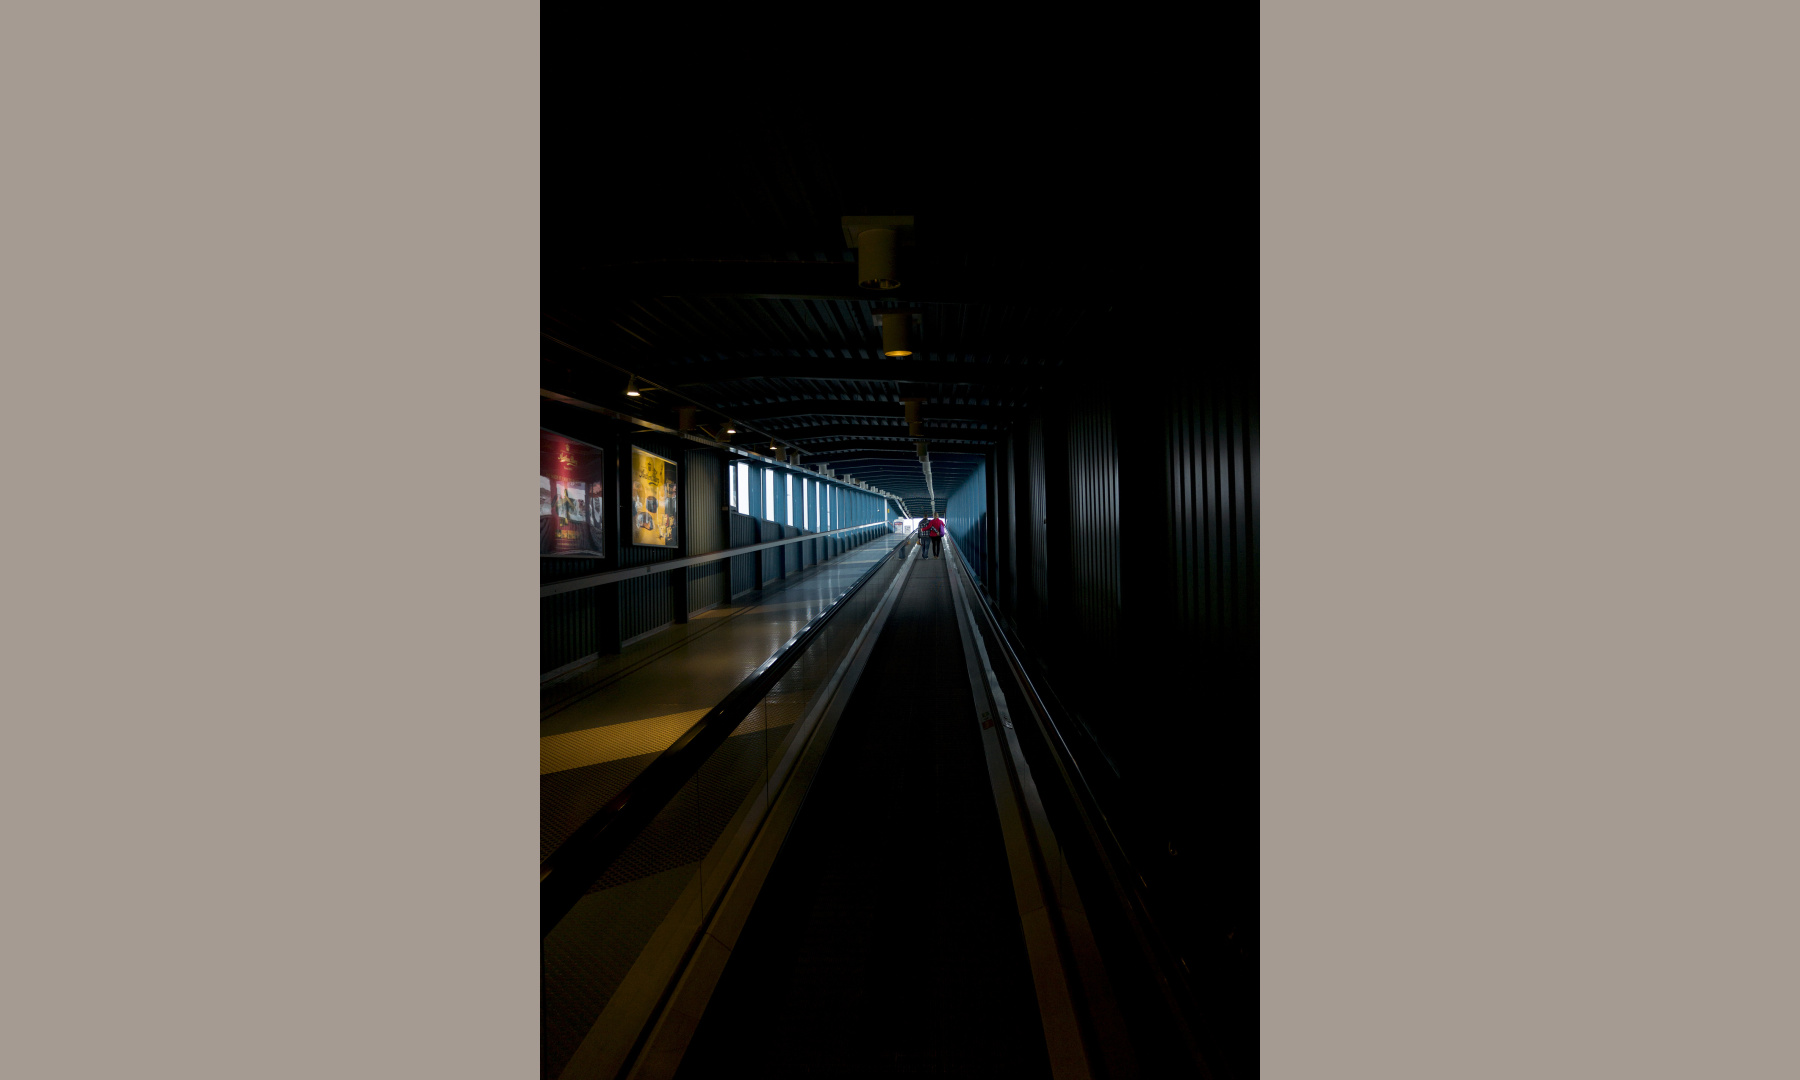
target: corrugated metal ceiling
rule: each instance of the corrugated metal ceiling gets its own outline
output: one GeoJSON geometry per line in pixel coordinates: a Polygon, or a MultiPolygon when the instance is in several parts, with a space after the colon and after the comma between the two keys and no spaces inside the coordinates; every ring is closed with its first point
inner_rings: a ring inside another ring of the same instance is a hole
{"type": "Polygon", "coordinates": [[[1001,250],[975,196],[984,185],[895,176],[860,168],[856,151],[777,139],[736,141],[724,157],[730,169],[646,168],[631,215],[546,222],[546,332],[574,350],[544,349],[544,388],[669,424],[678,405],[698,403],[703,424],[730,417],[747,447],[771,438],[839,471],[905,496],[923,495],[923,478],[904,417],[904,400],[919,399],[940,499],[965,472],[951,459],[954,452],[982,453],[1046,390],[1081,370],[1111,331],[1112,295],[1067,284],[1095,280],[1095,257],[1111,224],[1089,229],[1087,246],[1029,232],[1010,237],[1001,250]],[[854,252],[843,247],[842,215],[915,212],[918,244],[901,250],[902,266],[923,267],[924,292],[869,293],[855,287],[854,252]],[[900,306],[919,312],[909,357],[884,357],[876,312],[900,306]],[[627,371],[667,390],[638,400],[622,396],[627,371]],[[1037,287],[1048,280],[1065,284],[1053,293],[1037,287]]]}

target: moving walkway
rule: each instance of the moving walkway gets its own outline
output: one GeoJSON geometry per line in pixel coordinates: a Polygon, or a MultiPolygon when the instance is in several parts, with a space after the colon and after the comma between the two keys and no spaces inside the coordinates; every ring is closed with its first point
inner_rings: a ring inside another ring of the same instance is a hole
{"type": "Polygon", "coordinates": [[[946,559],[918,561],[907,538],[893,538],[844,590],[702,715],[672,722],[683,729],[597,809],[548,838],[542,876],[544,1078],[768,1076],[1212,1077],[1194,1044],[1193,994],[1160,950],[1116,843],[1017,653],[952,543],[946,559]]]}

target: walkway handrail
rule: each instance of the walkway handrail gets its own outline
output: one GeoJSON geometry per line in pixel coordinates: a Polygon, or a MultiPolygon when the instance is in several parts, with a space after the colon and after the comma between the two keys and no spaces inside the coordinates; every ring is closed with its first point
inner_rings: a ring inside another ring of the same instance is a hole
{"type": "Polygon", "coordinates": [[[822,532],[811,532],[795,537],[762,542],[712,553],[701,554],[565,579],[542,585],[540,589],[540,598],[687,567],[701,565],[776,547],[873,528],[886,527],[886,522],[877,521],[865,524],[822,532]]]}
{"type": "Polygon", "coordinates": [[[1199,1054],[1194,1037],[1197,1015],[1194,994],[1187,975],[1187,964],[1157,925],[1142,879],[1106,815],[1071,746],[1027,671],[1010,636],[1002,625],[987,596],[985,588],[958,548],[956,562],[962,567],[964,576],[974,587],[968,591],[978,599],[981,612],[1017,685],[1069,790],[1079,816],[1122,911],[1147,959],[1191,1053],[1199,1054]]]}
{"type": "Polygon", "coordinates": [[[772,654],[723,699],[660,754],[616,796],[574,831],[541,865],[540,908],[540,935],[544,938],[602,876],[625,849],[653,821],[747,715],[765,697],[827,623],[903,546],[897,542],[843,593],[772,654]]]}

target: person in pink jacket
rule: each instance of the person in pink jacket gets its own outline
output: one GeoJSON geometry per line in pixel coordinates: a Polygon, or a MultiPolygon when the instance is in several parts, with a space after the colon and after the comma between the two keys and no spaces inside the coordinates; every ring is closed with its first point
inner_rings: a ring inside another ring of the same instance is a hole
{"type": "Polygon", "coordinates": [[[942,557],[942,539],[945,533],[945,523],[942,518],[935,515],[921,523],[920,528],[922,546],[929,542],[929,554],[922,553],[921,557],[942,557]]]}

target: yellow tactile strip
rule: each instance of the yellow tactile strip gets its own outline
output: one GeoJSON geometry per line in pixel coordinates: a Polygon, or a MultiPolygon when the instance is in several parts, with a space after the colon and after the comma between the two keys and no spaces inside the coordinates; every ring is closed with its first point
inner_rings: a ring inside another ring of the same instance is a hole
{"type": "Polygon", "coordinates": [[[710,710],[702,708],[540,738],[540,775],[661,751],[710,710]]]}
{"type": "MultiPolygon", "coordinates": [[[[662,751],[710,710],[697,709],[540,738],[540,775],[662,751]]],[[[771,701],[760,704],[733,732],[739,734],[795,723],[803,702],[771,701]]]]}

